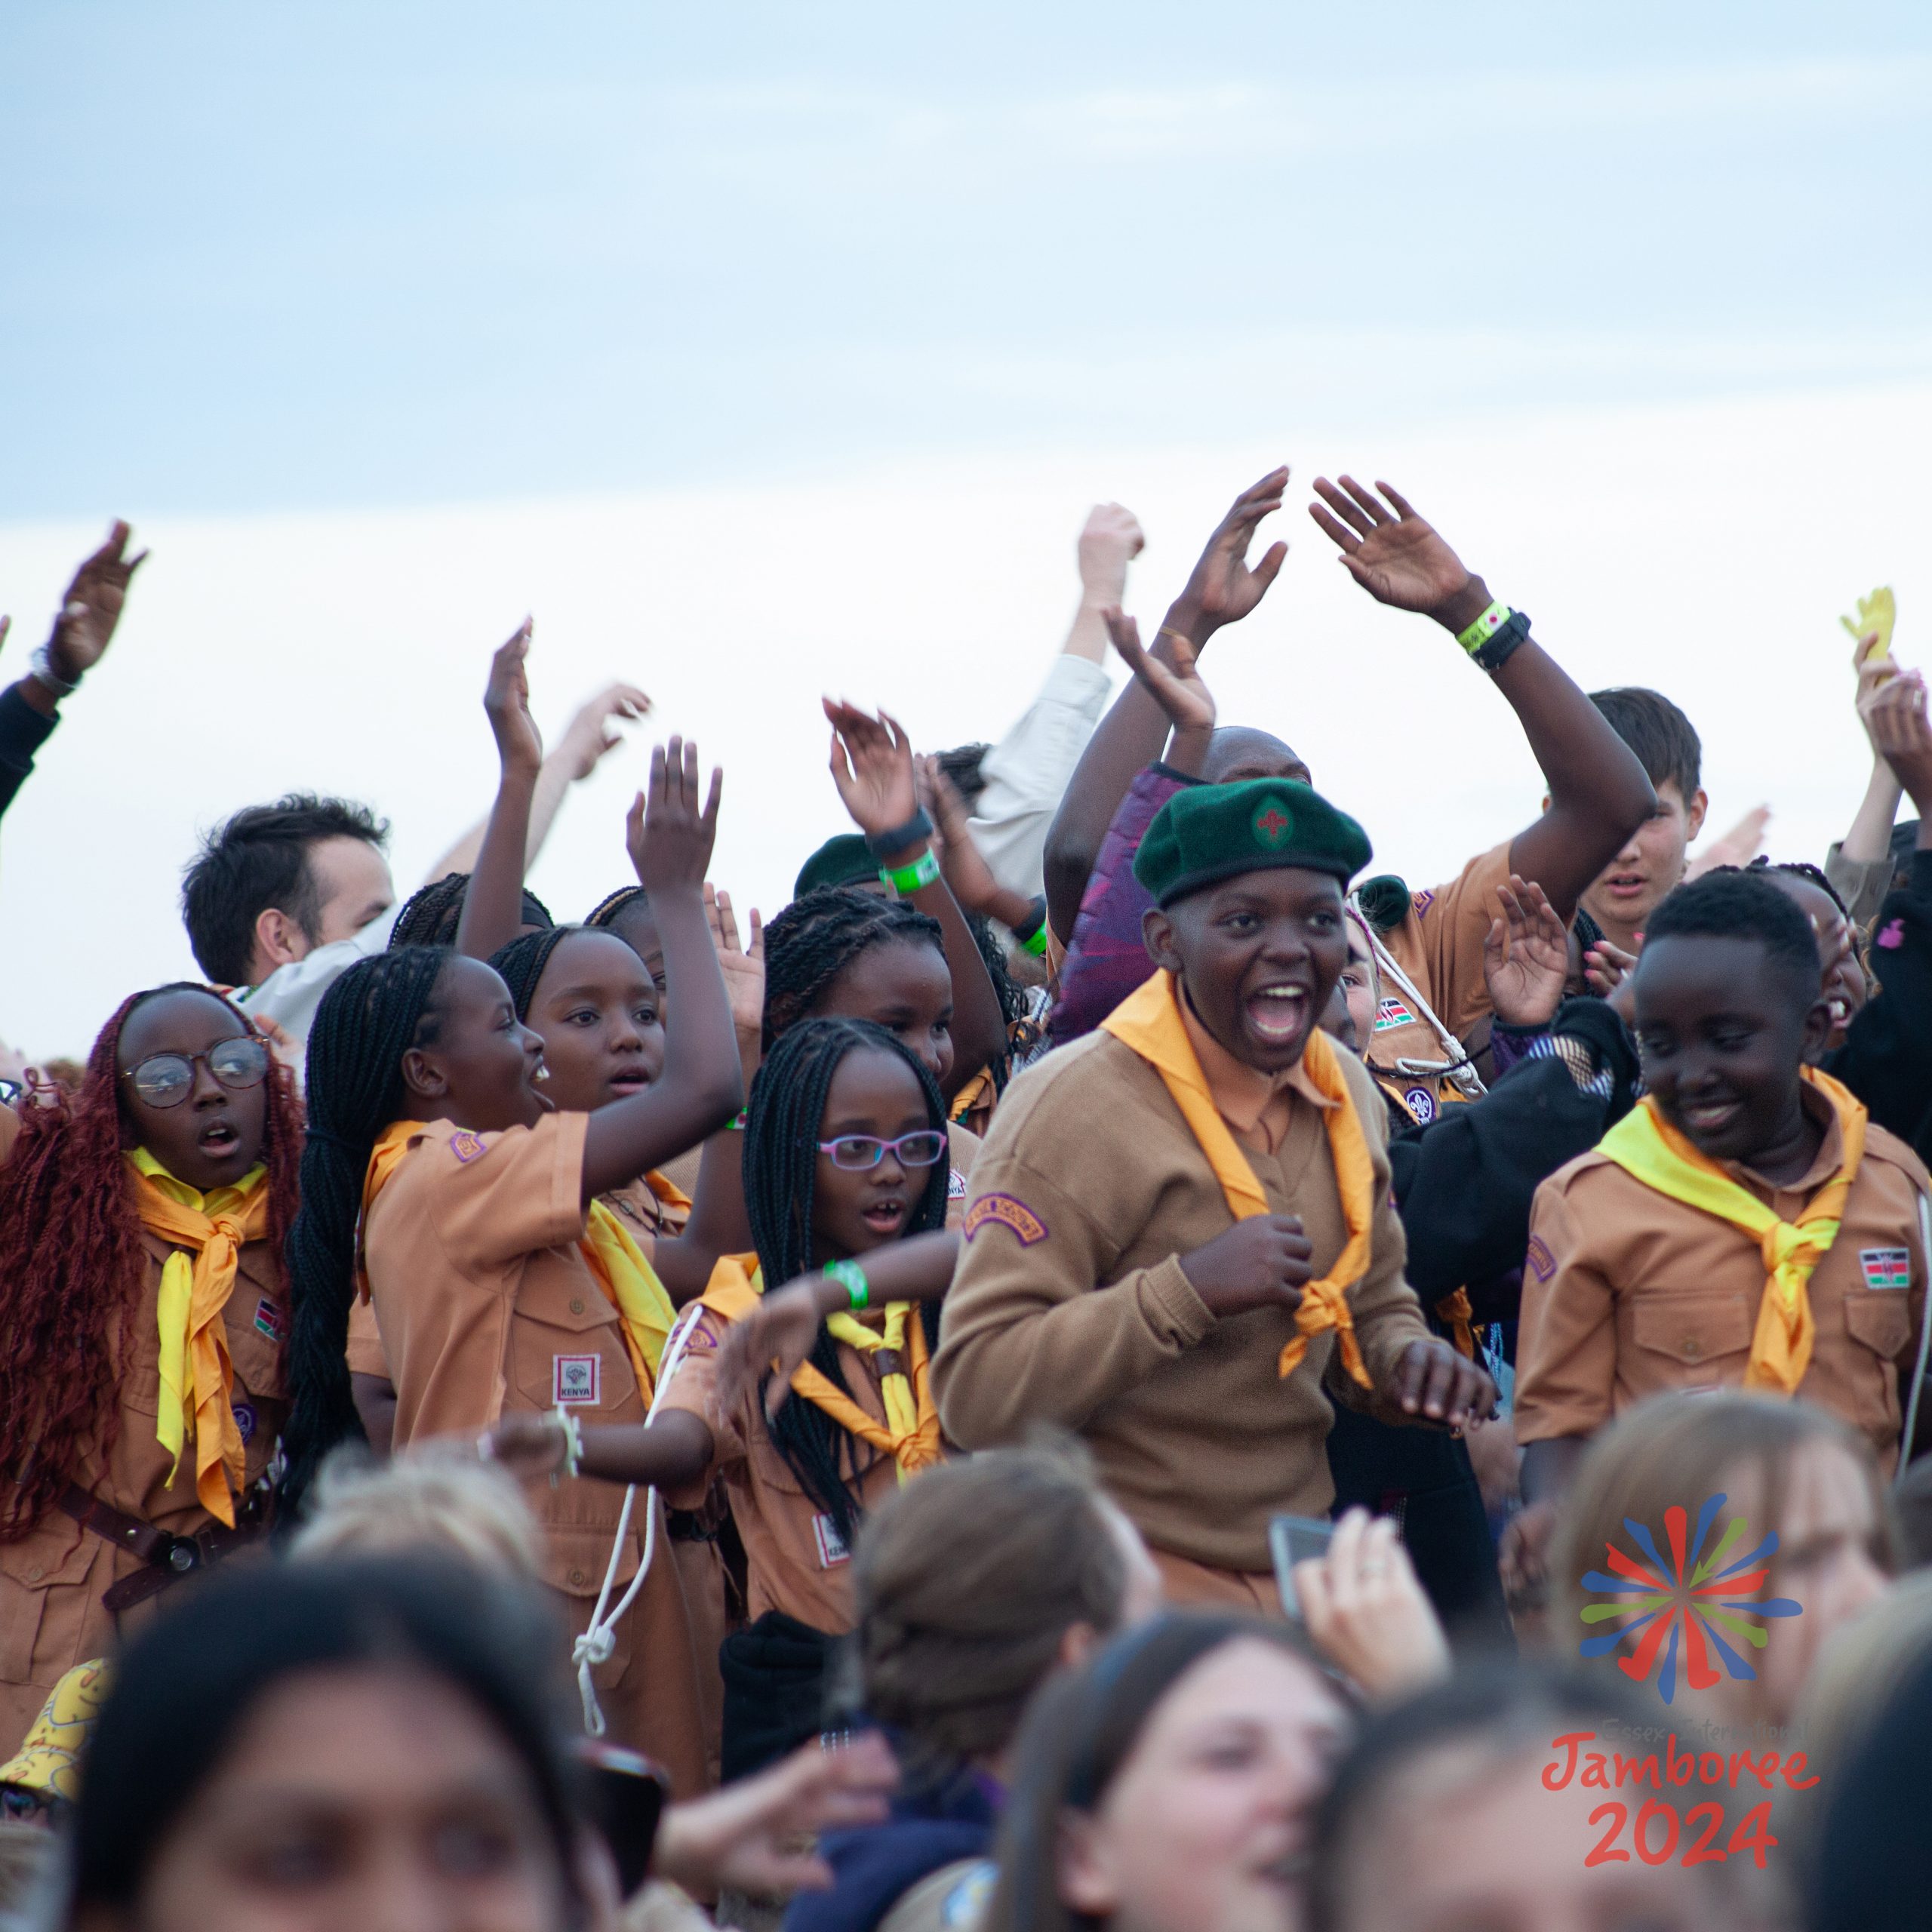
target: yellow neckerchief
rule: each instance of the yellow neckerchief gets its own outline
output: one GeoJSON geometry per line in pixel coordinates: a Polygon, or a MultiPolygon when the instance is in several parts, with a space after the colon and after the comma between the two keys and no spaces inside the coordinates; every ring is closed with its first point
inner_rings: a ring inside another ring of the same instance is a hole
{"type": "Polygon", "coordinates": [[[241,1248],[248,1241],[265,1238],[269,1228],[266,1168],[258,1164],[234,1185],[203,1193],[174,1177],[143,1148],[125,1156],[133,1172],[136,1209],[144,1226],[176,1246],[163,1266],[158,1295],[159,1396],[155,1436],[172,1458],[168,1481],[171,1485],[189,1434],[195,1438],[195,1492],[202,1506],[227,1527],[235,1526],[232,1496],[245,1487],[245,1449],[232,1408],[233,1375],[223,1315],[237,1276],[241,1248]]]}
{"type": "Polygon", "coordinates": [[[969,1114],[983,1102],[989,1103],[996,1097],[996,1091],[990,1070],[982,1069],[955,1097],[949,1114],[949,1121],[955,1123],[963,1122],[969,1114]]]}
{"type": "Polygon", "coordinates": [[[1649,1096],[1599,1142],[1598,1149],[1641,1183],[1666,1196],[1731,1223],[1758,1239],[1767,1276],[1743,1386],[1794,1395],[1808,1367],[1817,1337],[1807,1291],[1808,1281],[1839,1232],[1845,1201],[1863,1160],[1868,1112],[1841,1084],[1807,1066],[1802,1078],[1831,1103],[1838,1119],[1844,1149],[1838,1171],[1820,1187],[1794,1223],[1787,1223],[1663,1119],[1649,1096]]]}
{"type": "MultiPolygon", "coordinates": [[[[1334,1103],[1322,1111],[1349,1238],[1329,1274],[1304,1286],[1294,1319],[1300,1334],[1281,1352],[1278,1374],[1287,1377],[1303,1360],[1310,1336],[1334,1329],[1344,1367],[1358,1384],[1372,1386],[1355,1337],[1346,1293],[1365,1272],[1371,1256],[1374,1189],[1371,1155],[1335,1053],[1325,1033],[1311,1032],[1300,1062],[1317,1092],[1334,1103]]],[[[1215,1103],[1181,1015],[1176,975],[1158,971],[1119,1004],[1100,1025],[1155,1068],[1222,1186],[1229,1208],[1238,1220],[1271,1212],[1264,1192],[1215,1103]]]]}
{"type": "Polygon", "coordinates": [[[687,1219],[694,1204],[693,1199],[660,1172],[653,1169],[643,1176],[644,1183],[662,1208],[683,1214],[687,1219]]]}
{"type": "Polygon", "coordinates": [[[357,1233],[356,1275],[358,1293],[365,1304],[371,1297],[363,1254],[363,1242],[369,1214],[376,1199],[398,1168],[415,1138],[426,1132],[428,1123],[414,1119],[393,1121],[375,1141],[365,1173],[357,1233]]]}
{"type": "MultiPolygon", "coordinates": [[[[911,1302],[894,1302],[884,1305],[883,1334],[870,1331],[850,1314],[835,1313],[826,1318],[827,1330],[837,1340],[869,1356],[891,1350],[903,1365],[879,1374],[879,1387],[888,1420],[884,1426],[866,1414],[853,1399],[809,1362],[801,1364],[789,1380],[793,1393],[811,1402],[856,1438],[894,1458],[900,1483],[943,1459],[940,1423],[930,1390],[928,1350],[923,1327],[911,1302]]],[[[730,1320],[742,1319],[763,1292],[761,1272],[755,1255],[721,1257],[701,1300],[730,1320]]]]}
{"type": "Polygon", "coordinates": [[[592,1202],[579,1251],[621,1318],[621,1331],[641,1395],[648,1403],[654,1389],[657,1372],[677,1312],[652,1263],[616,1214],[600,1199],[592,1202]]]}

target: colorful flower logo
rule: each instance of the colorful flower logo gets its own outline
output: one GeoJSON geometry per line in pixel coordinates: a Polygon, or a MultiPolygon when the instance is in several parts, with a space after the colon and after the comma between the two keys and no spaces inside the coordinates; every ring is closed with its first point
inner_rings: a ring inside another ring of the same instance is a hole
{"type": "Polygon", "coordinates": [[[1607,1543],[1605,1558],[1613,1575],[1592,1570],[1581,1579],[1585,1590],[1617,1600],[1586,1604],[1580,1615],[1589,1626],[1625,1620],[1580,1643],[1580,1656],[1592,1659],[1610,1654],[1638,1632],[1644,1633],[1617,1668],[1640,1682],[1657,1672],[1660,1694],[1666,1705],[1675,1701],[1680,1650],[1691,1688],[1706,1689],[1720,1681],[1712,1651],[1733,1679],[1755,1679],[1755,1668],[1725,1636],[1757,1651],[1764,1647],[1768,1632],[1761,1619],[1797,1616],[1802,1607],[1795,1599],[1762,1598],[1779,1537],[1772,1532],[1746,1555],[1726,1563],[1734,1546],[1750,1534],[1743,1517],[1734,1518],[1707,1555],[1703,1544],[1727,1498],[1720,1493],[1703,1503],[1687,1544],[1687,1511],[1678,1506],[1666,1509],[1663,1527],[1670,1560],[1666,1564],[1650,1527],[1627,1518],[1623,1526],[1645,1560],[1641,1561],[1607,1543]]]}

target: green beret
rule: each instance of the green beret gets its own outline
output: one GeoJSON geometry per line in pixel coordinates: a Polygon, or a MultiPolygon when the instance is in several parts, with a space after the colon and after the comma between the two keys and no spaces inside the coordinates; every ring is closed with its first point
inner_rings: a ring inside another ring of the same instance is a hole
{"type": "Polygon", "coordinates": [[[1286,780],[1265,779],[1229,784],[1191,786],[1173,795],[1156,814],[1133,862],[1135,877],[1161,907],[1208,885],[1244,873],[1266,869],[1292,867],[1326,872],[1346,884],[1372,857],[1369,841],[1359,825],[1304,784],[1286,780]]]}
{"type": "Polygon", "coordinates": [[[879,862],[872,856],[863,836],[855,833],[835,835],[823,844],[806,861],[795,882],[794,897],[801,897],[817,888],[878,881],[880,872],[879,862]]]}

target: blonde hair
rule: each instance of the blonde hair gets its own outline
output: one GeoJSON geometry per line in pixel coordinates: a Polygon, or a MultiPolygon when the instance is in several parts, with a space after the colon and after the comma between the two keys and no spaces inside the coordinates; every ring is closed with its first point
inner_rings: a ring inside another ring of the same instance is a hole
{"type": "Polygon", "coordinates": [[[452,1441],[430,1441],[378,1464],[358,1447],[337,1451],[324,1464],[312,1491],[306,1522],[291,1543],[290,1554],[297,1561],[346,1555],[374,1555],[432,1550],[449,1553],[491,1573],[530,1581],[540,1579],[543,1555],[542,1533],[512,1476],[452,1441]]]}

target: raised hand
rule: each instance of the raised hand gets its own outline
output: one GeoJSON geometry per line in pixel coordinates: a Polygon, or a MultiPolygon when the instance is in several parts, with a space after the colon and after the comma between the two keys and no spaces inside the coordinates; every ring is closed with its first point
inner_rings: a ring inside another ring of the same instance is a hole
{"type": "Polygon", "coordinates": [[[1584,977],[1592,989],[1617,1012],[1627,1026],[1634,1025],[1634,969],[1637,963],[1636,955],[1623,950],[1606,940],[1601,940],[1583,955],[1584,977]]]}
{"type": "Polygon", "coordinates": [[[1343,1513],[1325,1555],[1294,1565],[1294,1583],[1309,1635],[1319,1650],[1371,1697],[1395,1697],[1444,1677],[1451,1668],[1449,1647],[1440,1623],[1418,1580],[1394,1521],[1355,1507],[1343,1513]]]}
{"type": "Polygon", "coordinates": [[[697,747],[674,734],[666,745],[653,750],[648,792],[638,795],[626,820],[626,844],[639,881],[649,896],[701,890],[712,856],[721,792],[721,768],[713,768],[708,797],[700,808],[697,747]]]}
{"type": "Polygon", "coordinates": [[[1176,770],[1198,776],[1218,715],[1214,700],[1198,672],[1198,652],[1190,640],[1171,630],[1167,635],[1172,666],[1149,656],[1142,646],[1136,620],[1114,607],[1102,613],[1112,646],[1134,675],[1160,706],[1170,720],[1174,738],[1166,760],[1176,770]]]}
{"type": "Polygon", "coordinates": [[[1311,1277],[1312,1249],[1297,1217],[1269,1214],[1247,1217],[1195,1250],[1180,1258],[1180,1267],[1204,1304],[1218,1318],[1272,1306],[1291,1312],[1300,1306],[1301,1288],[1311,1277]]]}
{"type": "Polygon", "coordinates": [[[1096,505],[1090,512],[1078,540],[1077,556],[1084,601],[1094,608],[1120,602],[1124,595],[1129,564],[1144,548],[1144,534],[1134,513],[1116,503],[1096,505]]]}
{"type": "Polygon", "coordinates": [[[112,525],[106,541],[80,565],[67,589],[47,647],[53,670],[66,681],[75,682],[97,664],[109,646],[120,617],[132,576],[149,553],[144,550],[131,558],[126,555],[131,527],[118,519],[112,525]]]}
{"type": "Polygon", "coordinates": [[[1441,536],[1389,484],[1377,481],[1383,499],[1345,473],[1338,485],[1318,477],[1313,487],[1321,502],[1309,506],[1313,521],[1340,547],[1340,561],[1370,595],[1386,605],[1427,614],[1460,630],[1487,608],[1487,596],[1463,616],[1479,584],[1441,536]]]}
{"type": "Polygon", "coordinates": [[[1928,723],[1927,689],[1923,673],[1916,670],[1903,673],[1880,688],[1866,717],[1875,752],[1886,760],[1923,817],[1932,806],[1932,724],[1928,723]]]}
{"type": "Polygon", "coordinates": [[[1281,507],[1289,471],[1282,465],[1238,495],[1207,543],[1176,606],[1174,612],[1188,620],[1174,627],[1187,632],[1198,647],[1215,629],[1244,617],[1257,606],[1278,575],[1288,549],[1285,542],[1275,542],[1252,568],[1246,558],[1261,521],[1281,507]]]}
{"type": "Polygon", "coordinates": [[[756,1038],[761,1034],[765,980],[761,921],[755,908],[749,912],[749,943],[743,946],[729,893],[715,889],[707,882],[703,888],[703,903],[736,1032],[756,1038]]]}
{"type": "Polygon", "coordinates": [[[796,1279],[761,1296],[756,1307],[730,1326],[719,1351],[715,1389],[720,1412],[729,1414],[746,1398],[768,1367],[772,1372],[764,1397],[767,1416],[774,1418],[790,1395],[790,1378],[809,1357],[824,1318],[825,1278],[813,1275],[796,1279]]]}
{"type": "Polygon", "coordinates": [[[1518,1026],[1543,1026],[1553,1018],[1561,1001],[1569,966],[1567,931],[1540,886],[1512,874],[1507,884],[1496,888],[1502,915],[1493,921],[1484,942],[1484,972],[1493,1010],[1497,1020],[1518,1026]]]}
{"type": "Polygon", "coordinates": [[[843,803],[861,832],[873,837],[900,827],[912,818],[918,804],[909,737],[902,726],[881,710],[876,719],[858,707],[827,699],[823,700],[825,714],[833,727],[829,768],[843,803]]]}
{"type": "Polygon", "coordinates": [[[639,688],[614,681],[580,707],[558,740],[552,755],[561,763],[571,783],[588,778],[602,758],[623,743],[623,734],[613,728],[617,721],[633,721],[647,715],[652,709],[651,699],[639,688]]]}
{"type": "Polygon", "coordinates": [[[534,778],[543,762],[542,738],[530,710],[525,662],[534,632],[534,620],[527,617],[521,627],[494,654],[484,703],[503,768],[525,771],[534,778]]]}
{"type": "Polygon", "coordinates": [[[1486,1372],[1440,1337],[1411,1342],[1397,1360],[1391,1389],[1396,1404],[1406,1413],[1459,1427],[1493,1413],[1497,1398],[1497,1386],[1486,1372]]]}

